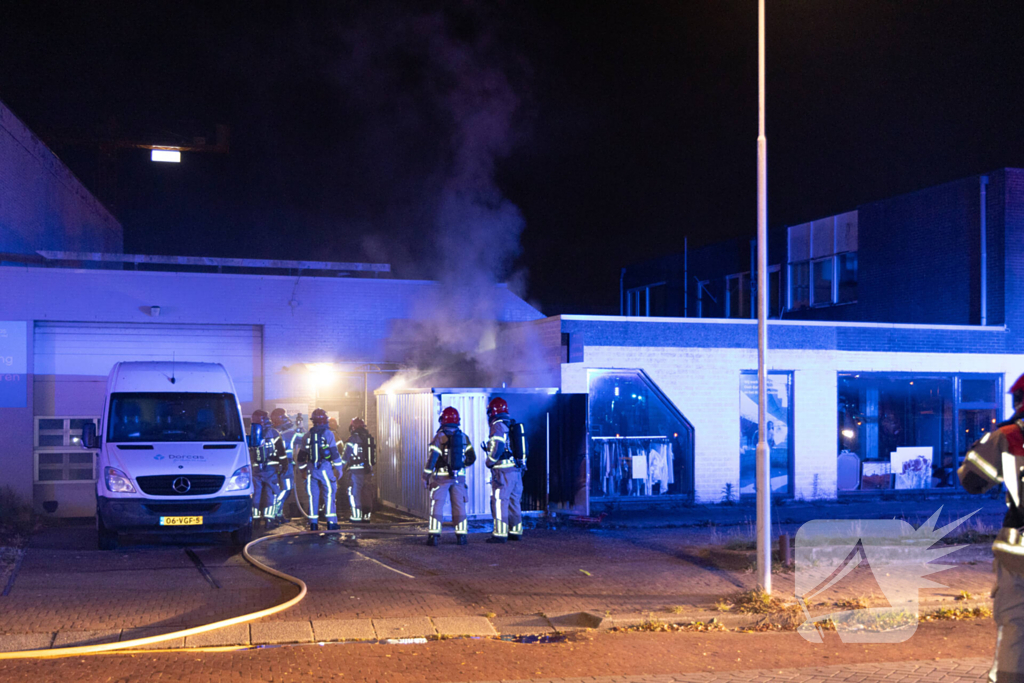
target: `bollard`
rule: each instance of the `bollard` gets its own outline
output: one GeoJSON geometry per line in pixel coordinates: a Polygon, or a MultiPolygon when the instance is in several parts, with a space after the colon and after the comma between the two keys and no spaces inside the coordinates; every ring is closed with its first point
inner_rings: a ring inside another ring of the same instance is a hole
{"type": "Polygon", "coordinates": [[[781,563],[784,567],[788,567],[792,566],[792,558],[790,544],[790,537],[788,533],[784,533],[779,536],[779,558],[781,563]]]}

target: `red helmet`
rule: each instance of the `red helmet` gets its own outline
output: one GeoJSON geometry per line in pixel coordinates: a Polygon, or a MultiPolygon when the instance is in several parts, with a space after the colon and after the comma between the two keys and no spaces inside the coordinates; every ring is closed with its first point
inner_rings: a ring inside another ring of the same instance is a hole
{"type": "Polygon", "coordinates": [[[311,414],[310,419],[313,426],[326,427],[329,419],[326,411],[320,408],[316,408],[311,414]]]}
{"type": "Polygon", "coordinates": [[[365,429],[366,426],[364,421],[360,417],[356,417],[351,420],[349,427],[349,433],[351,434],[361,429],[365,429]]]}
{"type": "Polygon", "coordinates": [[[439,419],[441,425],[460,425],[460,417],[458,411],[453,407],[447,407],[442,412],[439,419]]]}
{"type": "Polygon", "coordinates": [[[509,410],[507,402],[502,397],[495,397],[488,403],[487,412],[488,417],[493,417],[498,414],[508,414],[509,410]]]}
{"type": "Polygon", "coordinates": [[[1024,374],[1022,374],[1014,383],[1010,388],[1008,393],[1012,394],[1012,398],[1015,409],[1019,403],[1024,402],[1024,374]]]}
{"type": "Polygon", "coordinates": [[[275,428],[280,426],[287,418],[286,411],[282,408],[275,408],[270,414],[270,418],[272,423],[275,428]]]}
{"type": "Polygon", "coordinates": [[[265,428],[270,426],[270,418],[268,413],[263,410],[257,410],[253,412],[251,419],[251,424],[262,424],[265,428]]]}
{"type": "Polygon", "coordinates": [[[339,428],[338,419],[331,417],[328,421],[328,428],[336,432],[339,428]]]}

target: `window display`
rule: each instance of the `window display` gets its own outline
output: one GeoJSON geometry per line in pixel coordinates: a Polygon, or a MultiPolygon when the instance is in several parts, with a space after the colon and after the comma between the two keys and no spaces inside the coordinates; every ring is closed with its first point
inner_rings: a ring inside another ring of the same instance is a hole
{"type": "Polygon", "coordinates": [[[689,494],[692,490],[693,429],[672,403],[643,372],[628,370],[592,370],[589,377],[589,424],[590,494],[592,498],[618,497],[660,496],[671,494],[689,494]]]}
{"type": "MultiPolygon", "coordinates": [[[[769,372],[767,377],[766,440],[769,449],[771,488],[773,494],[789,494],[791,490],[790,483],[792,444],[790,427],[792,423],[792,374],[787,372],[769,372]]],[[[741,438],[740,461],[740,494],[756,494],[756,447],[758,440],[758,378],[756,372],[744,371],[740,378],[740,420],[741,438]]]]}
{"type": "Polygon", "coordinates": [[[840,456],[854,454],[861,462],[860,484],[843,490],[950,488],[958,486],[955,472],[968,446],[996,425],[998,415],[999,377],[993,376],[877,374],[839,374],[838,381],[838,448],[840,456]]]}

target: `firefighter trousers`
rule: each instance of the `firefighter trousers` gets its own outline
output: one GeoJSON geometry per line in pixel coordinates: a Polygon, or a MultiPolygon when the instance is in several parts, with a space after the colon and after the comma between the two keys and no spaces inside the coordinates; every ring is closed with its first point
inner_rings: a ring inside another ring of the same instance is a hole
{"type": "Polygon", "coordinates": [[[444,508],[446,499],[450,499],[452,520],[455,525],[455,534],[466,534],[468,530],[467,514],[468,492],[465,477],[461,476],[439,475],[435,474],[430,476],[428,480],[430,507],[428,530],[429,534],[440,534],[442,530],[442,524],[444,516],[444,508]]]}
{"type": "Polygon", "coordinates": [[[306,467],[307,495],[308,507],[305,511],[310,521],[316,521],[321,504],[324,508],[324,516],[328,523],[337,523],[336,503],[335,499],[337,488],[336,476],[332,465],[326,461],[322,461],[316,465],[311,463],[306,467]]]}
{"type": "Polygon", "coordinates": [[[353,522],[369,521],[372,512],[373,494],[370,472],[360,466],[349,470],[347,490],[350,514],[349,519],[353,522]]]}
{"type": "Polygon", "coordinates": [[[510,535],[517,536],[522,534],[521,496],[523,487],[521,470],[515,466],[503,468],[496,467],[491,470],[491,508],[493,520],[492,536],[505,538],[510,535]]]}
{"type": "Polygon", "coordinates": [[[253,518],[273,517],[276,501],[280,491],[278,473],[275,467],[268,465],[254,465],[253,470],[254,475],[253,480],[254,489],[253,496],[253,518]]]}
{"type": "Polygon", "coordinates": [[[277,497],[274,512],[274,517],[281,518],[284,516],[283,510],[286,503],[294,488],[295,476],[293,463],[289,461],[286,467],[280,472],[279,479],[280,492],[277,497]]]}
{"type": "Polygon", "coordinates": [[[1024,577],[1014,573],[1004,567],[997,558],[993,565],[996,575],[996,585],[993,598],[993,616],[998,628],[995,660],[988,679],[1000,683],[1024,683],[1024,577]]]}

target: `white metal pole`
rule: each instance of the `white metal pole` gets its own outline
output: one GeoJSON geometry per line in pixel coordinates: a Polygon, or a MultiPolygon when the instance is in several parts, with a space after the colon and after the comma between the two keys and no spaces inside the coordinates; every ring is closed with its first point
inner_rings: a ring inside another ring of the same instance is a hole
{"type": "Polygon", "coordinates": [[[758,330],[758,440],[756,448],[756,503],[757,563],[758,583],[765,592],[771,593],[771,551],[770,524],[771,506],[770,455],[767,444],[766,406],[767,402],[766,379],[767,332],[766,325],[768,299],[767,246],[767,144],[765,132],[765,0],[758,0],[758,44],[759,130],[757,142],[757,184],[758,188],[757,205],[757,296],[758,330]]]}

